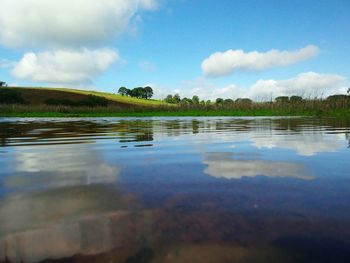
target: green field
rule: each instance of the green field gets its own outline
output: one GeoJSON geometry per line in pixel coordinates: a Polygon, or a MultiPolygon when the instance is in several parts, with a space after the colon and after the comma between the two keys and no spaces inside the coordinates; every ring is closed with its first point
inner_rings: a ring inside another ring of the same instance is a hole
{"type": "Polygon", "coordinates": [[[111,93],[94,91],[90,90],[84,90],[65,88],[58,88],[36,87],[8,87],[6,88],[1,88],[1,90],[11,90],[19,92],[25,101],[32,105],[44,104],[47,99],[54,98],[62,98],[74,100],[84,98],[84,96],[92,95],[105,98],[113,105],[118,105],[120,106],[125,105],[148,106],[155,106],[166,105],[168,104],[159,100],[147,99],[140,99],[111,93]]]}

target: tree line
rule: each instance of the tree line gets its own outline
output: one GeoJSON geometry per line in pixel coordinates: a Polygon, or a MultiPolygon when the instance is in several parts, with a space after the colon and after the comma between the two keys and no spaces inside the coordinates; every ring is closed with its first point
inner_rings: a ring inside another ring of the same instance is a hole
{"type": "Polygon", "coordinates": [[[145,87],[138,87],[131,89],[129,89],[125,87],[120,87],[118,91],[119,94],[123,96],[128,96],[137,98],[148,99],[152,98],[153,94],[153,90],[151,87],[147,86],[145,87]]]}
{"type": "Polygon", "coordinates": [[[228,99],[218,98],[214,101],[208,100],[200,100],[199,96],[195,95],[191,98],[186,98],[188,97],[181,98],[179,94],[173,94],[175,95],[168,94],[164,100],[167,103],[173,104],[192,105],[209,105],[216,104],[220,105],[224,104],[226,105],[235,103],[246,104],[250,104],[254,102],[251,99],[247,98],[239,98],[235,100],[231,99],[228,99]]]}
{"type": "MultiPolygon", "coordinates": [[[[186,98],[188,97],[181,98],[179,94],[168,94],[163,101],[167,103],[173,104],[186,105],[214,105],[212,104],[221,105],[229,105],[234,104],[247,105],[245,106],[251,105],[254,101],[249,98],[239,98],[234,100],[229,98],[227,99],[222,98],[218,98],[214,101],[208,100],[201,100],[196,94],[191,98],[186,98]]],[[[313,99],[305,99],[300,96],[292,95],[294,96],[280,96],[275,98],[273,102],[280,104],[294,104],[312,100],[313,99]]],[[[350,100],[350,88],[348,91],[348,95],[332,95],[326,98],[327,101],[331,101],[350,100]]]]}

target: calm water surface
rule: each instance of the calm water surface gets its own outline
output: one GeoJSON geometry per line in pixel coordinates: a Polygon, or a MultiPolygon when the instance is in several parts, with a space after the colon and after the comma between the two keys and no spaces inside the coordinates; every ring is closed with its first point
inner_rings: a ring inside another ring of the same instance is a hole
{"type": "Polygon", "coordinates": [[[0,262],[117,262],[136,263],[191,262],[195,263],[220,262],[350,262],[350,122],[331,119],[297,118],[149,118],[138,119],[99,118],[95,119],[0,119],[0,262]]]}

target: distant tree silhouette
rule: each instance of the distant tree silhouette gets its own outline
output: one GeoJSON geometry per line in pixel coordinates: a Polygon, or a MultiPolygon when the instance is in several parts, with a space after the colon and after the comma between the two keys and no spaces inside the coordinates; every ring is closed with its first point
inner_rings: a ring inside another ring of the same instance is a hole
{"type": "Polygon", "coordinates": [[[275,102],[280,103],[288,103],[289,101],[289,97],[287,96],[280,96],[275,98],[275,102]]]}
{"type": "Polygon", "coordinates": [[[300,96],[294,96],[296,95],[292,96],[291,96],[289,100],[290,102],[295,103],[300,102],[304,99],[300,96]]]}
{"type": "Polygon", "coordinates": [[[165,102],[170,103],[174,103],[173,100],[173,96],[171,94],[167,95],[167,96],[164,100],[165,102]]]}
{"type": "Polygon", "coordinates": [[[196,95],[195,94],[192,98],[193,105],[194,104],[199,104],[199,97],[196,95]]]}
{"type": "Polygon", "coordinates": [[[225,99],[224,102],[224,104],[229,105],[229,104],[233,104],[235,102],[231,99],[225,99]]]}
{"type": "Polygon", "coordinates": [[[3,81],[0,81],[0,87],[7,87],[7,83],[3,81]]]}
{"type": "Polygon", "coordinates": [[[181,100],[181,104],[185,105],[189,105],[193,103],[194,102],[190,99],[186,97],[185,97],[181,100]]]}
{"type": "Polygon", "coordinates": [[[119,94],[123,96],[128,95],[128,91],[130,91],[125,87],[120,87],[118,91],[119,94]]]}
{"type": "Polygon", "coordinates": [[[144,88],[144,94],[146,99],[148,99],[152,98],[153,94],[153,89],[151,87],[147,86],[144,88]]]}
{"type": "Polygon", "coordinates": [[[253,102],[251,99],[247,98],[240,98],[236,99],[235,103],[237,103],[241,105],[248,106],[250,106],[253,102]]]}
{"type": "Polygon", "coordinates": [[[217,98],[216,100],[216,104],[222,104],[224,100],[221,98],[217,98]]]}
{"type": "Polygon", "coordinates": [[[175,103],[180,103],[181,99],[180,95],[176,93],[173,97],[174,104],[175,103]]]}

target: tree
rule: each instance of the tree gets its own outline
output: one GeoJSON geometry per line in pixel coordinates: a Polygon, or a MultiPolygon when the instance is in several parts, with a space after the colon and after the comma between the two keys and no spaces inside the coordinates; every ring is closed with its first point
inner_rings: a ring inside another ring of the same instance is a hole
{"type": "Polygon", "coordinates": [[[0,87],[7,87],[7,83],[3,81],[0,81],[0,87]]]}
{"type": "Polygon", "coordinates": [[[187,105],[188,104],[192,104],[192,100],[186,97],[185,97],[181,100],[181,104],[187,105]]]}
{"type": "Polygon", "coordinates": [[[229,104],[233,104],[235,102],[231,99],[225,99],[224,102],[224,104],[229,105],[229,104]]]}
{"type": "Polygon", "coordinates": [[[251,99],[247,98],[237,98],[235,102],[242,105],[246,106],[250,106],[253,102],[251,99]]]}
{"type": "Polygon", "coordinates": [[[328,101],[340,102],[341,101],[346,101],[350,98],[346,95],[341,95],[341,94],[339,95],[332,95],[328,97],[327,98],[328,101]]]}
{"type": "Polygon", "coordinates": [[[285,96],[280,96],[275,98],[275,102],[280,103],[288,103],[289,101],[289,97],[285,96]]]}
{"type": "Polygon", "coordinates": [[[289,100],[290,102],[295,103],[300,102],[304,99],[300,96],[294,96],[296,95],[292,96],[291,96],[289,100]]]}
{"type": "Polygon", "coordinates": [[[132,97],[141,98],[145,98],[145,91],[143,87],[136,87],[138,88],[134,88],[131,93],[133,95],[131,95],[132,97]]]}
{"type": "Polygon", "coordinates": [[[196,95],[195,94],[192,98],[193,105],[194,104],[199,104],[199,97],[196,95]]]}
{"type": "Polygon", "coordinates": [[[128,91],[130,91],[125,87],[120,87],[118,91],[119,94],[123,96],[128,95],[128,91]]]}
{"type": "Polygon", "coordinates": [[[221,98],[217,98],[216,100],[216,104],[222,104],[224,100],[221,98]]]}
{"type": "Polygon", "coordinates": [[[144,88],[145,98],[148,99],[152,98],[153,94],[153,89],[151,87],[147,86],[144,88]]]}
{"type": "Polygon", "coordinates": [[[180,103],[181,99],[179,94],[175,94],[173,97],[173,98],[174,103],[178,103],[176,104],[180,103]]]}
{"type": "Polygon", "coordinates": [[[164,102],[170,103],[174,103],[173,100],[173,96],[170,94],[168,95],[167,96],[164,100],[166,101],[164,102]]]}

